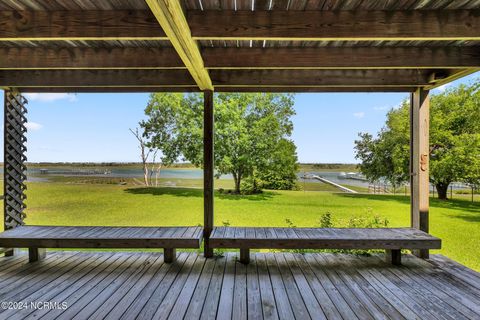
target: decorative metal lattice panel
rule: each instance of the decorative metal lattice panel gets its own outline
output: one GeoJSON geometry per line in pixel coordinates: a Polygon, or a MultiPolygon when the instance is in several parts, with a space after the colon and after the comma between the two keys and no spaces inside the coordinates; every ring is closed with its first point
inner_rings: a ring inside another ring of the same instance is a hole
{"type": "Polygon", "coordinates": [[[26,134],[27,130],[26,125],[27,120],[26,116],[27,110],[25,106],[28,101],[19,93],[14,91],[6,90],[4,96],[5,96],[4,107],[4,220],[5,229],[10,229],[24,224],[25,213],[24,212],[26,206],[24,202],[26,198],[25,192],[26,188],[25,182],[26,178],[26,134]]]}

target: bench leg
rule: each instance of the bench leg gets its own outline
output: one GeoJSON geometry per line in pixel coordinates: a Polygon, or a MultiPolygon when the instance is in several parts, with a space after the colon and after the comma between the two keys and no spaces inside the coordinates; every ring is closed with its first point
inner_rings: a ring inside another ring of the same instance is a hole
{"type": "Polygon", "coordinates": [[[250,249],[248,248],[241,248],[240,251],[240,262],[244,264],[248,264],[250,261],[250,249]]]}
{"type": "Polygon", "coordinates": [[[46,249],[44,248],[28,248],[29,252],[29,262],[33,262],[41,260],[45,258],[46,256],[46,249]]]}
{"type": "Polygon", "coordinates": [[[176,259],[176,249],[174,248],[164,248],[164,262],[169,263],[171,263],[175,261],[176,259]]]}
{"type": "Polygon", "coordinates": [[[401,250],[399,249],[397,250],[386,250],[386,262],[390,263],[394,265],[401,265],[401,250]]]}
{"type": "Polygon", "coordinates": [[[13,256],[14,254],[14,249],[12,248],[8,248],[10,249],[6,249],[4,252],[4,256],[6,257],[13,256]]]}
{"type": "Polygon", "coordinates": [[[429,250],[427,249],[420,249],[416,250],[412,250],[412,253],[419,258],[424,259],[429,259],[429,250]]]}

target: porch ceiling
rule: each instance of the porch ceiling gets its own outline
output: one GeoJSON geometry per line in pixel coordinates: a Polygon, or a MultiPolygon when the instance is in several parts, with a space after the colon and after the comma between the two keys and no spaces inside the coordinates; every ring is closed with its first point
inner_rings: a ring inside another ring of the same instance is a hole
{"type": "Polygon", "coordinates": [[[193,91],[209,89],[220,91],[412,91],[417,87],[430,89],[474,72],[480,69],[480,1],[425,1],[415,0],[393,1],[327,1],[232,0],[228,1],[115,0],[103,1],[0,0],[0,87],[17,87],[27,91],[193,91]]]}

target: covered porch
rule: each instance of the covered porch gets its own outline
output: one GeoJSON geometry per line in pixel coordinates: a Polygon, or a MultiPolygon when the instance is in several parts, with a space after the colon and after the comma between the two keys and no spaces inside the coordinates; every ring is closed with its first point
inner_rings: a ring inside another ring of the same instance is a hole
{"type": "Polygon", "coordinates": [[[4,232],[0,239],[6,249],[0,263],[2,317],[17,319],[35,317],[54,318],[181,318],[366,319],[474,319],[480,317],[480,274],[443,257],[428,252],[440,246],[440,240],[429,235],[429,91],[480,69],[480,4],[476,1],[343,1],[191,1],[155,0],[103,1],[103,7],[89,1],[0,1],[0,87],[5,90],[4,111],[4,232]],[[340,239],[330,229],[281,235],[274,229],[275,236],[253,230],[253,236],[237,237],[233,227],[220,233],[214,223],[214,92],[405,92],[410,94],[410,149],[411,223],[403,229],[375,233],[350,230],[340,239]],[[25,227],[27,102],[22,93],[30,92],[204,92],[203,150],[204,190],[203,226],[194,230],[188,226],[180,230],[132,230],[129,235],[112,227],[99,226],[94,230],[46,226],[47,231],[21,233],[25,227]],[[393,266],[384,262],[384,254],[365,257],[345,254],[272,252],[268,253],[250,252],[250,249],[357,249],[385,249],[393,266]],[[45,257],[45,248],[155,248],[149,252],[104,251],[52,251],[45,257]],[[202,254],[192,251],[176,252],[176,248],[199,248],[203,242],[202,254]],[[400,265],[401,249],[412,249],[413,255],[405,255],[404,264],[400,265]],[[214,248],[241,249],[215,255],[214,248]],[[29,257],[25,254],[11,248],[29,248],[29,257]],[[156,252],[156,248],[163,248],[166,256],[156,252]],[[45,302],[45,306],[30,303],[45,302]]]}

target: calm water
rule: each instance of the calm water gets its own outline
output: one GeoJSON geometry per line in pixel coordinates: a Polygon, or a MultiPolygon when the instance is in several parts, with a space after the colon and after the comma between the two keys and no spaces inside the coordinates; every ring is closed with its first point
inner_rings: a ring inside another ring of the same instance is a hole
{"type": "MultiPolygon", "coordinates": [[[[297,175],[300,183],[304,181],[303,176],[305,174],[312,174],[317,175],[339,184],[343,184],[368,187],[368,182],[359,180],[349,179],[343,179],[339,178],[340,172],[328,172],[310,171],[308,172],[299,172],[297,175]]],[[[170,169],[162,169],[160,175],[161,178],[172,179],[203,179],[203,170],[199,169],[170,169]]],[[[139,168],[117,168],[113,167],[108,169],[110,173],[106,174],[102,174],[103,170],[97,170],[98,173],[94,174],[88,174],[88,176],[101,176],[119,178],[143,178],[143,171],[139,168]]],[[[94,169],[67,169],[64,167],[48,167],[49,174],[58,174],[66,176],[73,175],[73,171],[80,172],[87,172],[94,169]],[[72,174],[68,173],[72,170],[72,174]]],[[[30,181],[40,181],[45,180],[48,174],[44,177],[40,176],[40,168],[32,168],[27,171],[30,181]]],[[[226,179],[230,179],[233,177],[230,174],[226,175],[222,175],[221,178],[226,179]]],[[[317,183],[321,183],[320,181],[313,179],[306,179],[305,181],[317,183]]],[[[78,176],[83,174],[74,174],[78,176]]]]}

